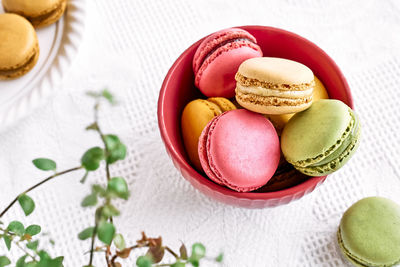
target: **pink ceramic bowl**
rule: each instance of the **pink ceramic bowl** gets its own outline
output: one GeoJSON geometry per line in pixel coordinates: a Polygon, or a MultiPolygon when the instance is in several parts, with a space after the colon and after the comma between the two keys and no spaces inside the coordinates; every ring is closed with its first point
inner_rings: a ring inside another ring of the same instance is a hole
{"type": "MultiPolygon", "coordinates": [[[[160,132],[168,153],[175,166],[192,185],[209,197],[227,204],[249,208],[257,208],[270,207],[285,204],[297,199],[312,191],[325,180],[327,176],[319,177],[313,177],[302,183],[293,187],[275,192],[261,193],[239,193],[216,184],[198,172],[192,167],[185,151],[181,135],[180,122],[181,113],[186,104],[196,98],[204,98],[194,84],[194,75],[192,69],[192,58],[197,48],[202,40],[199,40],[187,49],[175,62],[167,74],[161,88],[158,103],[158,120],[160,132]]],[[[300,62],[311,68],[314,73],[324,84],[331,98],[338,99],[353,107],[353,102],[349,87],[345,78],[336,64],[326,53],[313,43],[293,33],[280,29],[263,26],[245,26],[239,27],[246,30],[255,36],[265,56],[269,56],[285,58],[300,62]]]]}

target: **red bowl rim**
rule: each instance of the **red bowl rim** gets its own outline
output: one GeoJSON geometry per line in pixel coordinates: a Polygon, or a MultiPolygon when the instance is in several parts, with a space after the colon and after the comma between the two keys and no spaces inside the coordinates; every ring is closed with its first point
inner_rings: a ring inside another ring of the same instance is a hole
{"type": "MultiPolygon", "coordinates": [[[[167,133],[166,127],[164,123],[164,100],[166,96],[166,89],[168,86],[172,74],[176,68],[186,56],[193,46],[197,46],[206,36],[193,44],[182,53],[169,70],[164,80],[159,94],[157,116],[160,133],[166,147],[170,155],[176,163],[198,182],[207,187],[212,191],[216,191],[224,195],[227,195],[235,198],[242,199],[260,200],[279,199],[285,197],[294,195],[299,192],[303,192],[314,188],[325,180],[327,176],[313,177],[310,178],[304,182],[295,186],[281,190],[272,192],[245,192],[247,193],[237,192],[214,183],[196,171],[173,146],[170,138],[167,133]]],[[[268,26],[254,25],[249,25],[245,26],[238,26],[235,28],[241,28],[248,30],[262,28],[279,33],[283,33],[301,41],[309,44],[325,56],[326,59],[340,77],[348,101],[348,105],[353,109],[353,101],[349,86],[345,77],[333,59],[320,48],[312,42],[292,32],[277,28],[268,26]]]]}

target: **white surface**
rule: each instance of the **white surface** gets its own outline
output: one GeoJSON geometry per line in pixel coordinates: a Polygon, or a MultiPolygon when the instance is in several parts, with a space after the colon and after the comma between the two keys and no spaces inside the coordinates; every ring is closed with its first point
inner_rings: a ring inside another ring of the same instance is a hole
{"type": "MultiPolygon", "coordinates": [[[[40,52],[38,61],[34,68],[25,75],[17,79],[4,81],[0,81],[0,130],[4,130],[11,124],[15,123],[21,118],[32,112],[33,109],[43,103],[53,90],[58,88],[63,75],[75,55],[82,37],[84,27],[85,1],[81,0],[70,0],[68,6],[68,10],[65,15],[57,22],[47,27],[36,30],[39,42],[40,52]]],[[[0,3],[0,13],[4,12],[0,3]]]]}
{"type": "MultiPolygon", "coordinates": [[[[130,148],[127,160],[113,167],[112,174],[127,177],[132,193],[131,201],[121,206],[123,214],[116,222],[123,233],[127,233],[127,239],[136,240],[143,229],[150,235],[162,235],[167,243],[177,248],[181,240],[190,244],[196,241],[203,241],[212,256],[223,250],[226,256],[225,267],[261,266],[347,266],[337,251],[335,235],[342,213],[354,202],[365,196],[379,195],[388,197],[400,203],[400,178],[398,169],[400,156],[399,84],[400,80],[400,2],[375,0],[329,1],[294,0],[256,1],[188,0],[164,1],[97,0],[88,2],[88,23],[85,38],[77,59],[57,92],[49,102],[6,132],[0,134],[0,202],[2,207],[22,189],[40,180],[44,175],[33,167],[29,160],[39,156],[55,158],[62,169],[77,165],[81,154],[92,145],[99,144],[98,138],[92,133],[85,133],[83,129],[92,119],[92,102],[84,95],[84,91],[108,87],[118,95],[123,105],[113,109],[105,107],[101,115],[103,128],[107,132],[118,133],[130,148]],[[193,189],[178,173],[167,156],[159,135],[156,118],[156,101],[163,78],[173,62],[190,44],[209,33],[229,26],[259,24],[279,27],[298,33],[319,45],[336,61],[348,79],[362,123],[362,140],[358,151],[345,167],[333,175],[320,187],[302,199],[286,206],[261,210],[249,210],[227,206],[214,202],[193,189]]],[[[12,209],[5,219],[20,218],[27,222],[48,225],[44,228],[56,239],[55,254],[66,256],[66,267],[87,265],[88,256],[82,254],[89,249],[89,242],[79,242],[75,234],[93,222],[93,210],[82,210],[78,205],[89,188],[78,183],[82,174],[75,174],[52,182],[32,194],[37,203],[37,211],[26,220],[18,207],[12,209]]],[[[97,256],[96,267],[105,266],[102,256],[97,256]]],[[[89,177],[89,183],[104,178],[99,174],[89,177]]],[[[6,249],[0,242],[0,251],[6,249]]]]}

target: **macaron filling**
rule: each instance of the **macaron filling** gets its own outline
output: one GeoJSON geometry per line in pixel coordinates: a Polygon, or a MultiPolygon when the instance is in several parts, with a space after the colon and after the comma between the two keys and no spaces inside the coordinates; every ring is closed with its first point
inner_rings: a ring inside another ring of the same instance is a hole
{"type": "Polygon", "coordinates": [[[244,93],[237,89],[235,90],[236,94],[236,98],[237,100],[245,103],[249,103],[257,105],[280,106],[293,106],[310,105],[308,104],[312,102],[312,94],[309,96],[301,98],[291,98],[272,96],[261,96],[254,94],[248,93],[244,93]]]}
{"type": "Polygon", "coordinates": [[[247,94],[254,94],[260,96],[266,96],[264,97],[272,96],[286,98],[290,98],[309,97],[313,92],[313,88],[310,87],[309,89],[299,91],[295,90],[282,90],[269,88],[258,86],[244,86],[241,84],[237,84],[236,88],[242,93],[247,94]]]}
{"type": "Polygon", "coordinates": [[[292,84],[276,83],[267,82],[258,80],[258,79],[246,77],[241,74],[238,72],[235,76],[235,78],[238,83],[239,84],[244,87],[251,87],[249,86],[258,87],[269,89],[274,89],[292,91],[303,91],[312,90],[315,84],[314,80],[309,83],[292,84]]]}

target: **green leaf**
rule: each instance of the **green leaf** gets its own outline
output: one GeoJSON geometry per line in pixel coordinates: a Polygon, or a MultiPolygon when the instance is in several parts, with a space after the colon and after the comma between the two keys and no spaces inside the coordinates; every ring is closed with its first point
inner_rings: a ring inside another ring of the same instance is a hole
{"type": "Polygon", "coordinates": [[[215,259],[216,262],[222,262],[224,258],[224,254],[222,253],[220,253],[215,259]]]}
{"type": "Polygon", "coordinates": [[[100,185],[96,184],[95,183],[92,187],[92,191],[97,194],[98,194],[103,197],[106,195],[106,189],[100,185]]]}
{"type": "Polygon", "coordinates": [[[16,267],[23,267],[25,266],[25,262],[27,255],[23,255],[25,256],[20,257],[16,263],[16,267]]]}
{"type": "Polygon", "coordinates": [[[107,191],[114,195],[115,195],[126,200],[129,198],[129,192],[127,184],[125,180],[126,179],[124,179],[120,177],[114,177],[108,182],[107,191]]]}
{"type": "Polygon", "coordinates": [[[118,235],[115,235],[114,239],[114,243],[116,247],[120,250],[124,250],[126,246],[125,241],[122,235],[120,234],[116,234],[118,235]]]}
{"type": "Polygon", "coordinates": [[[18,197],[18,201],[26,216],[30,215],[34,210],[35,208],[35,204],[32,198],[25,194],[22,195],[18,197]]]}
{"type": "Polygon", "coordinates": [[[63,265],[63,261],[64,257],[59,257],[52,259],[47,255],[47,257],[41,258],[37,266],[38,267],[62,267],[63,265]]]}
{"type": "Polygon", "coordinates": [[[136,265],[139,267],[151,267],[152,263],[152,261],[150,257],[146,256],[140,256],[137,258],[136,265]]]}
{"type": "Polygon", "coordinates": [[[97,233],[99,240],[106,244],[106,245],[110,245],[113,239],[115,232],[115,228],[113,224],[104,221],[99,224],[99,225],[97,233]]]}
{"type": "Polygon", "coordinates": [[[25,234],[27,234],[31,236],[34,236],[40,233],[41,231],[41,227],[38,225],[32,225],[28,226],[25,230],[25,234]]]}
{"type": "Polygon", "coordinates": [[[46,158],[37,158],[32,161],[33,163],[38,169],[46,171],[51,170],[56,170],[56,162],[50,159],[46,158]]]}
{"type": "Polygon", "coordinates": [[[25,263],[24,267],[37,267],[38,265],[38,263],[33,261],[25,263]]]}
{"type": "Polygon", "coordinates": [[[194,243],[192,247],[192,253],[189,259],[188,260],[192,265],[196,267],[200,265],[199,264],[200,259],[204,257],[206,252],[205,246],[200,243],[194,243]]]}
{"type": "Polygon", "coordinates": [[[82,208],[83,207],[95,206],[97,203],[97,194],[93,193],[89,195],[84,198],[81,204],[82,208]]]}
{"type": "Polygon", "coordinates": [[[121,160],[125,159],[126,155],[126,145],[122,144],[118,136],[109,134],[104,136],[104,140],[106,144],[107,150],[109,154],[107,155],[107,159],[106,159],[109,164],[111,164],[119,160],[121,160]]]}
{"type": "Polygon", "coordinates": [[[12,249],[11,248],[11,238],[9,236],[5,235],[4,234],[3,239],[8,250],[12,249]]]}
{"type": "Polygon", "coordinates": [[[8,257],[4,256],[0,256],[0,267],[3,267],[8,265],[12,263],[11,262],[8,257]]]}
{"type": "Polygon", "coordinates": [[[118,216],[120,215],[120,211],[114,206],[111,204],[107,204],[103,207],[102,212],[102,216],[106,219],[107,219],[114,216],[118,216]]]}
{"type": "Polygon", "coordinates": [[[36,251],[38,246],[39,242],[37,239],[36,241],[28,242],[26,245],[27,248],[32,250],[36,251]]]}
{"type": "Polygon", "coordinates": [[[177,262],[173,264],[172,263],[171,267],[184,267],[187,265],[183,262],[177,262]]]}
{"type": "Polygon", "coordinates": [[[78,234],[78,238],[81,240],[85,240],[91,237],[92,237],[94,231],[94,227],[89,227],[85,229],[78,234]]]}
{"type": "Polygon", "coordinates": [[[94,147],[92,148],[91,148],[85,152],[81,159],[82,166],[88,171],[93,171],[99,168],[101,160],[105,159],[104,158],[104,150],[99,147],[94,147]]]}
{"type": "Polygon", "coordinates": [[[104,98],[108,100],[110,104],[115,104],[114,96],[106,89],[105,88],[102,92],[102,94],[101,94],[104,98]]]}
{"type": "Polygon", "coordinates": [[[23,236],[24,234],[24,227],[22,223],[18,221],[13,221],[8,225],[7,230],[10,230],[8,231],[12,232],[19,236],[23,236]]]}

